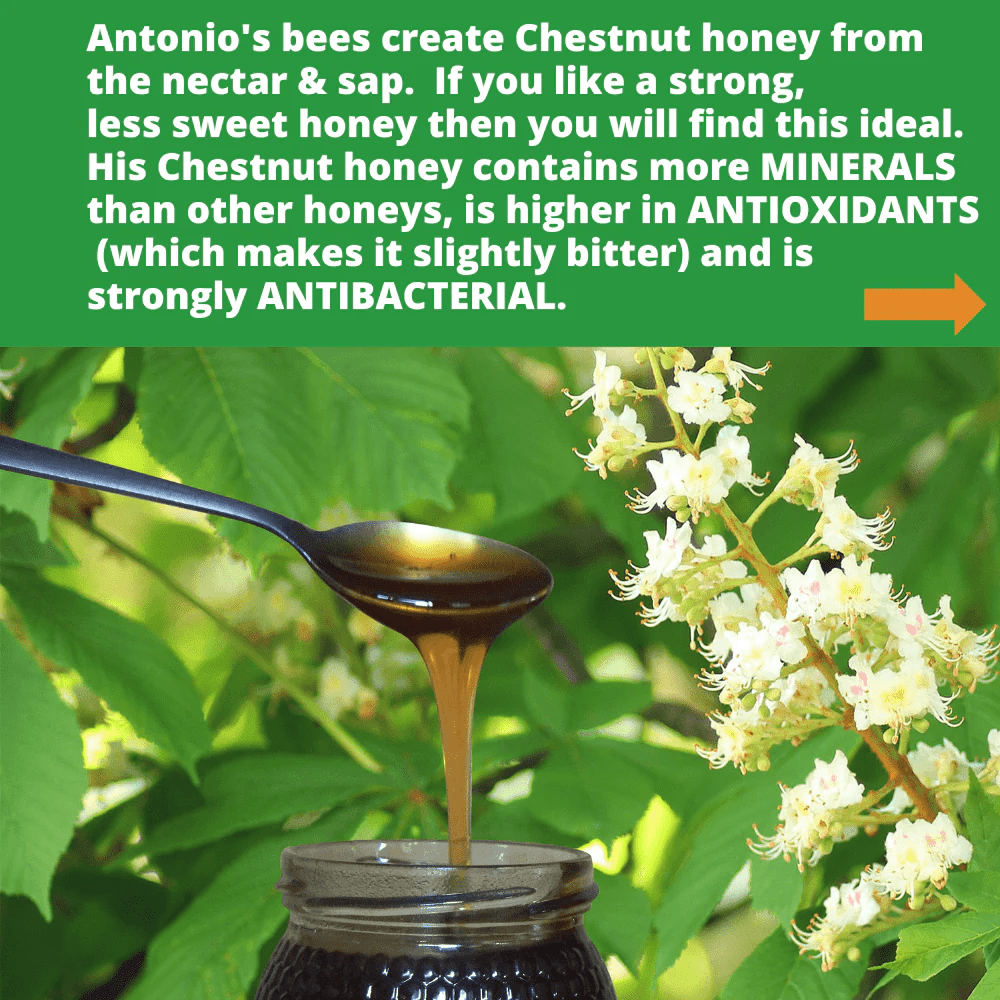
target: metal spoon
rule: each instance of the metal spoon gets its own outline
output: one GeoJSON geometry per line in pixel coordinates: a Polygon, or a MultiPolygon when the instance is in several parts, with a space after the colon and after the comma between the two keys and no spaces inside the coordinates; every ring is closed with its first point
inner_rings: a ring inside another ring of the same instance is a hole
{"type": "Polygon", "coordinates": [[[402,522],[361,522],[322,532],[253,504],[7,436],[0,436],[0,469],[176,506],[243,521],[270,531],[294,547],[328,586],[372,617],[411,638],[432,630],[453,631],[457,625],[466,637],[476,633],[491,638],[547,596],[553,583],[549,570],[540,561],[521,549],[493,540],[446,529],[402,522]]]}

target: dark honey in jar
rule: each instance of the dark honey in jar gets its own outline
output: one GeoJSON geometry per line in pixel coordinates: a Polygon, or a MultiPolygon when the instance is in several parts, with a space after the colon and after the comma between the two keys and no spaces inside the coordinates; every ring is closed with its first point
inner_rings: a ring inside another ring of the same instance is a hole
{"type": "Polygon", "coordinates": [[[255,1000],[615,1000],[608,972],[584,929],[584,915],[596,893],[591,859],[586,853],[555,846],[473,841],[469,865],[449,866],[446,841],[356,841],[291,847],[283,851],[280,888],[291,918],[259,985],[255,1000]]]}

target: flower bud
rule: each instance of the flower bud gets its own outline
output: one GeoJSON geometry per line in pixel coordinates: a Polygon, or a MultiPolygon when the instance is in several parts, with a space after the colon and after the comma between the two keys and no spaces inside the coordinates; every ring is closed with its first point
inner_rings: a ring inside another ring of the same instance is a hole
{"type": "Polygon", "coordinates": [[[611,472],[616,473],[621,472],[629,462],[628,456],[623,455],[613,455],[607,459],[607,467],[611,472]]]}
{"type": "Polygon", "coordinates": [[[646,348],[639,348],[633,355],[634,359],[637,364],[646,364],[649,360],[649,355],[646,348]]]}
{"type": "Polygon", "coordinates": [[[755,694],[751,693],[747,693],[741,700],[741,707],[746,711],[752,710],[756,703],[757,699],[755,694]]]}
{"type": "Polygon", "coordinates": [[[773,702],[781,699],[783,691],[776,687],[770,687],[765,693],[766,699],[773,702]]]}
{"type": "Polygon", "coordinates": [[[732,419],[737,422],[748,424],[752,423],[752,415],[757,407],[742,397],[734,397],[723,401],[728,405],[732,411],[732,419]]]}
{"type": "Polygon", "coordinates": [[[846,954],[847,959],[852,962],[858,962],[861,958],[861,950],[855,945],[849,948],[846,954]]]}
{"type": "Polygon", "coordinates": [[[669,348],[660,348],[659,355],[661,363],[664,367],[672,368],[676,371],[681,370],[689,370],[693,368],[695,363],[694,357],[686,348],[680,347],[673,347],[669,348]]]}
{"type": "Polygon", "coordinates": [[[930,721],[926,718],[921,718],[919,719],[914,719],[911,725],[914,730],[921,734],[926,733],[930,725],[930,721]]]}
{"type": "Polygon", "coordinates": [[[957,906],[957,901],[954,897],[947,895],[940,895],[938,898],[941,905],[944,910],[949,912],[955,910],[957,906]]]}
{"type": "Polygon", "coordinates": [[[767,756],[761,756],[756,762],[756,769],[761,772],[765,772],[770,769],[771,763],[767,756]]]}

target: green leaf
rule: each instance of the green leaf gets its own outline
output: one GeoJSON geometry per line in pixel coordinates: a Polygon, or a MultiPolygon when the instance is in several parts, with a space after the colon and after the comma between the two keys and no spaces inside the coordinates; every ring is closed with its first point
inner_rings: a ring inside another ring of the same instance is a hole
{"type": "MultiPolygon", "coordinates": [[[[187,483],[256,504],[304,522],[314,522],[332,492],[332,466],[344,457],[329,449],[329,413],[325,412],[312,383],[312,366],[300,353],[283,348],[146,348],[140,377],[139,416],[144,442],[151,455],[187,483]]],[[[281,550],[285,544],[272,535],[239,522],[220,519],[218,528],[243,554],[254,557],[281,550]]]]}
{"type": "Polygon", "coordinates": [[[984,947],[984,957],[986,968],[991,970],[1000,958],[1000,939],[984,947]]]}
{"type": "Polygon", "coordinates": [[[546,731],[562,735],[569,733],[567,714],[568,689],[565,684],[559,685],[554,677],[550,678],[535,670],[524,670],[522,677],[522,693],[528,713],[533,720],[546,731]]]}
{"type": "Polygon", "coordinates": [[[652,702],[651,688],[648,683],[610,681],[592,681],[571,687],[567,693],[567,725],[571,731],[590,730],[614,721],[626,715],[638,714],[652,702]]]}
{"type": "Polygon", "coordinates": [[[777,482],[795,446],[793,441],[794,433],[806,433],[804,416],[807,410],[836,379],[841,372],[849,369],[858,351],[852,347],[755,348],[737,352],[738,360],[758,368],[770,360],[773,366],[759,382],[762,387],[760,392],[744,391],[744,395],[758,407],[753,423],[746,434],[751,443],[750,456],[757,474],[771,473],[771,482],[777,482]]]}
{"type": "Polygon", "coordinates": [[[642,743],[623,743],[618,751],[641,767],[650,777],[655,791],[681,819],[688,821],[709,803],[737,790],[745,778],[735,768],[711,769],[706,761],[698,755],[642,743]]]}
{"type": "Polygon", "coordinates": [[[803,876],[796,864],[779,859],[769,859],[754,856],[751,865],[751,896],[754,910],[771,912],[782,924],[787,924],[798,910],[803,891],[803,876]]]}
{"type": "MultiPolygon", "coordinates": [[[[952,418],[975,404],[966,387],[942,369],[934,352],[914,350],[908,347],[866,349],[855,354],[852,364],[824,396],[810,400],[810,418],[818,425],[813,443],[821,447],[845,446],[853,438],[861,461],[860,467],[842,482],[837,492],[844,493],[852,507],[859,510],[872,494],[899,474],[914,446],[936,431],[945,427],[952,418]]],[[[755,418],[766,410],[762,404],[755,418]]]]}
{"type": "Polygon", "coordinates": [[[989,481],[983,469],[983,457],[987,447],[986,434],[957,438],[949,444],[947,453],[928,478],[916,496],[896,513],[896,531],[900,539],[887,551],[879,554],[879,571],[891,573],[895,583],[923,596],[925,608],[934,606],[942,594],[951,594],[956,608],[965,605],[969,586],[967,567],[971,533],[979,523],[989,481]]]}
{"type": "Polygon", "coordinates": [[[986,974],[969,996],[968,1000],[1000,1000],[1000,966],[994,963],[988,970],[986,974]]]}
{"type": "Polygon", "coordinates": [[[33,372],[49,363],[64,348],[59,346],[50,346],[33,345],[0,348],[0,368],[8,370],[20,366],[20,372],[9,381],[16,390],[33,372]]]}
{"type": "Polygon", "coordinates": [[[35,527],[27,515],[0,510],[0,563],[11,566],[33,567],[48,566],[63,566],[69,564],[72,560],[50,540],[44,542],[39,540],[35,527]]]}
{"type": "Polygon", "coordinates": [[[583,470],[582,463],[572,455],[573,441],[570,430],[556,405],[545,399],[537,389],[518,375],[494,348],[462,350],[459,360],[459,372],[472,397],[471,424],[464,457],[455,472],[454,483],[467,493],[491,492],[496,499],[496,522],[510,520],[540,509],[569,491],[583,470]]]}
{"type": "Polygon", "coordinates": [[[242,707],[252,686],[265,677],[259,666],[247,657],[239,658],[231,667],[222,685],[213,699],[206,720],[209,727],[214,733],[227,725],[242,707]]]}
{"type": "Polygon", "coordinates": [[[986,795],[976,774],[970,770],[969,775],[969,789],[965,807],[965,814],[968,833],[974,849],[969,868],[973,871],[984,869],[996,871],[1000,869],[1000,813],[994,801],[986,795]]]}
{"type": "Polygon", "coordinates": [[[46,1000],[60,979],[63,967],[62,950],[65,939],[65,927],[58,919],[46,922],[33,902],[26,897],[16,896],[2,896],[0,900],[0,915],[3,932],[0,936],[0,995],[25,1000],[46,1000]]]}
{"type": "Polygon", "coordinates": [[[785,930],[779,926],[743,961],[720,994],[720,1000],[852,1000],[867,966],[864,961],[852,962],[845,960],[828,972],[823,972],[818,959],[800,955],[798,949],[789,939],[785,930]]]}
{"type": "Polygon", "coordinates": [[[646,893],[635,887],[625,875],[607,875],[597,871],[594,877],[601,891],[586,918],[586,927],[589,935],[603,955],[616,955],[636,976],[644,947],[650,933],[652,918],[651,902],[646,893]]]}
{"type": "Polygon", "coordinates": [[[157,855],[201,845],[236,832],[282,821],[295,814],[331,808],[372,788],[373,776],[349,760],[335,757],[259,753],[220,762],[205,771],[200,788],[207,805],[175,816],[154,828],[141,844],[142,853],[157,855]]]}
{"type": "Polygon", "coordinates": [[[466,389],[449,363],[425,349],[395,348],[390,352],[358,348],[315,347],[303,351],[321,388],[331,456],[337,456],[329,465],[338,494],[361,510],[395,510],[417,500],[431,500],[450,510],[452,505],[447,486],[458,459],[457,431],[468,426],[469,401],[466,389]]]}
{"type": "Polygon", "coordinates": [[[132,955],[142,950],[158,929],[167,910],[169,894],[165,887],[126,871],[109,871],[95,868],[75,867],[60,872],[55,878],[52,891],[65,926],[61,955],[67,974],[81,980],[113,968],[132,955]]]}
{"type": "Polygon", "coordinates": [[[872,1000],[876,993],[898,977],[901,973],[890,969],[884,973],[875,985],[869,992],[864,1000],[872,1000]]]}
{"type": "Polygon", "coordinates": [[[531,794],[527,800],[528,807],[534,816],[543,822],[577,836],[584,842],[597,837],[609,844],[618,836],[631,830],[648,806],[653,794],[652,783],[644,772],[625,757],[615,752],[616,740],[594,737],[557,745],[543,764],[536,769],[531,794]]]}
{"type": "Polygon", "coordinates": [[[975,910],[1000,911],[1000,872],[985,870],[977,871],[954,871],[949,874],[947,885],[948,891],[963,904],[975,910]]]}
{"type": "Polygon", "coordinates": [[[190,676],[182,662],[160,638],[145,627],[70,590],[54,585],[29,570],[4,568],[0,579],[20,613],[34,645],[47,657],[64,668],[76,670],[90,689],[127,718],[139,735],[158,745],[173,757],[197,780],[193,764],[210,748],[211,734],[202,715],[200,700],[190,676]]]}
{"type": "Polygon", "coordinates": [[[925,981],[962,958],[1000,938],[1000,913],[994,911],[954,913],[938,921],[904,928],[900,933],[895,960],[888,967],[919,981],[925,981]]]}
{"type": "MultiPolygon", "coordinates": [[[[20,421],[14,433],[17,438],[57,449],[68,436],[72,425],[72,410],[90,391],[94,374],[108,352],[108,348],[76,347],[64,350],[43,368],[32,375],[16,398],[17,411],[20,421]]],[[[5,471],[0,473],[0,502],[5,509],[26,514],[34,523],[39,539],[44,542],[48,539],[50,509],[53,485],[50,480],[5,471]]]]}
{"type": "Polygon", "coordinates": [[[555,828],[537,819],[530,811],[527,798],[507,803],[489,802],[484,812],[474,817],[472,829],[474,839],[549,844],[578,848],[585,841],[578,837],[555,828]]]}
{"type": "Polygon", "coordinates": [[[657,963],[658,974],[668,968],[677,960],[686,942],[696,933],[711,914],[730,882],[750,856],[747,839],[752,837],[755,822],[765,829],[774,824],[780,799],[779,782],[789,785],[798,784],[812,770],[816,757],[828,761],[838,747],[848,752],[859,742],[857,736],[840,730],[826,730],[796,750],[784,745],[771,752],[771,771],[744,776],[729,793],[710,801],[685,828],[672,878],[666,889],[654,920],[659,933],[657,963]]]}
{"type": "Polygon", "coordinates": [[[476,741],[473,746],[473,774],[477,775],[490,772],[520,760],[543,749],[548,746],[549,740],[545,735],[537,731],[530,731],[522,734],[476,741]]]}
{"type": "Polygon", "coordinates": [[[58,861],[69,842],[88,782],[83,763],[80,735],[71,709],[63,703],[37,664],[0,623],[0,703],[4,719],[0,731],[0,798],[4,804],[0,821],[0,888],[5,894],[30,896],[47,921],[53,918],[48,889],[58,861]]]}
{"type": "Polygon", "coordinates": [[[142,975],[128,995],[130,1000],[244,1000],[258,967],[258,951],[288,917],[274,884],[280,876],[279,860],[282,848],[295,844],[349,839],[363,815],[363,810],[349,809],[337,812],[306,829],[262,840],[225,867],[198,897],[152,941],[142,975]]]}
{"type": "Polygon", "coordinates": [[[959,718],[964,715],[964,723],[957,729],[948,726],[948,731],[958,737],[956,744],[965,751],[970,759],[978,758],[982,759],[988,756],[988,733],[997,727],[1000,720],[1000,683],[978,684],[974,693],[955,704],[959,718]],[[964,744],[960,737],[964,736],[964,744]]]}

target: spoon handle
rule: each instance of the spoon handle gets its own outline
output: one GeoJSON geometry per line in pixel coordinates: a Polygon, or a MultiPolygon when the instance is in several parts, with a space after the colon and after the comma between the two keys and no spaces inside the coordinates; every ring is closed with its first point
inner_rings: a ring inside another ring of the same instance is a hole
{"type": "Polygon", "coordinates": [[[261,527],[288,541],[303,528],[298,522],[252,504],[196,488],[7,436],[0,436],[0,469],[199,511],[242,521],[261,527]]]}

